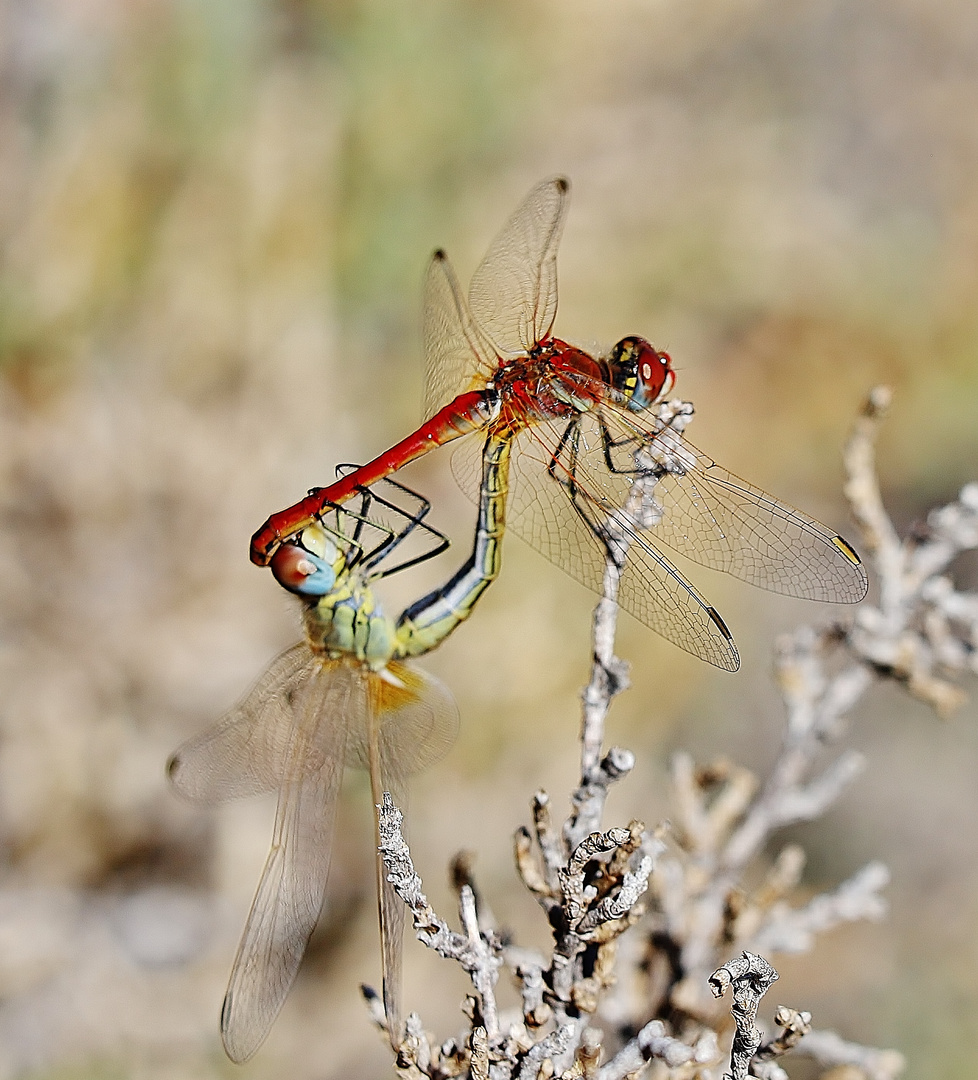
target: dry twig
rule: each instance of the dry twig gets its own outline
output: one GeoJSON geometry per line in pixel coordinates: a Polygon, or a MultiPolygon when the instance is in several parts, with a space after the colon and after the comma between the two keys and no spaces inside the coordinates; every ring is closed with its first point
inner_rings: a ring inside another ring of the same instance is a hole
{"type": "MultiPolygon", "coordinates": [[[[733,987],[737,1030],[731,1049],[730,1076],[785,1077],[778,1059],[788,1051],[812,1056],[825,1070],[845,1064],[871,1080],[894,1080],[904,1066],[900,1054],[847,1042],[831,1032],[812,1030],[810,1014],[780,1007],[774,1019],[779,1031],[765,1041],[754,1021],[760,996],[777,975],[762,954],[809,952],[820,934],[843,922],[884,917],[887,868],[871,862],[833,890],[794,907],[790,898],[804,870],[804,853],[794,843],[783,847],[755,889],[745,888],[745,874],[783,827],[822,816],[865,766],[861,754],[845,749],[824,761],[827,747],[842,738],[846,716],[878,677],[892,678],[943,713],[961,701],[960,675],[978,670],[978,596],[958,591],[944,573],[957,553],[978,546],[978,483],[964,488],[958,501],[929,515],[926,527],[901,542],[884,511],[873,467],[873,442],[889,396],[874,390],[846,447],[847,493],[879,582],[878,606],[863,605],[851,625],[800,629],[777,644],[776,675],[787,713],[779,756],[765,778],[721,760],[703,768],[682,752],[672,762],[675,816],[671,830],[647,831],[640,822],[608,830],[601,825],[607,793],[634,765],[632,753],[616,747],[603,754],[605,719],[613,697],[627,686],[627,667],[614,653],[617,583],[628,551],[613,516],[607,524],[608,555],[603,597],[595,609],[593,672],[583,695],[580,778],[567,819],[558,827],[546,792],[532,799],[532,823],[515,836],[516,865],[523,882],[545,912],[554,937],[549,957],[501,941],[468,873],[460,878],[461,933],[454,932],[429,908],[399,830],[400,812],[385,798],[382,851],[393,883],[411,911],[420,940],[469,971],[475,992],[466,1005],[469,1029],[438,1047],[412,1016],[397,1065],[402,1076],[526,1078],[625,1080],[656,1062],[655,1077],[719,1079],[725,1065],[718,1046],[725,1032],[724,1018],[709,992],[733,987]],[[493,990],[501,967],[508,969],[520,989],[519,1015],[499,1016],[493,990]],[[739,949],[740,959],[719,965],[739,949]]],[[[637,480],[624,513],[643,514],[655,525],[654,474],[637,480]]],[[[662,407],[659,419],[679,436],[692,417],[691,405],[674,401],[662,407]]]]}

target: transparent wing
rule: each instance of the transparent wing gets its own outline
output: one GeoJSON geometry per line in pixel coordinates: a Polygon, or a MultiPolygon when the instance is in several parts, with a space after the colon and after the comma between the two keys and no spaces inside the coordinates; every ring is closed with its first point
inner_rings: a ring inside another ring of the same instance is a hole
{"type": "Polygon", "coordinates": [[[280,790],[272,844],[235,959],[222,1012],[222,1036],[229,1058],[240,1063],[248,1059],[264,1040],[292,984],[322,906],[329,869],[333,826],[349,729],[354,724],[362,724],[369,704],[363,670],[353,665],[320,663],[294,690],[288,701],[293,713],[292,733],[284,759],[286,777],[280,790]]]}
{"type": "Polygon", "coordinates": [[[654,531],[656,541],[702,565],[721,570],[760,588],[805,599],[842,603],[859,602],[867,593],[868,579],[864,568],[847,542],[823,524],[729,472],[668,428],[654,436],[626,414],[607,409],[601,412],[612,442],[611,469],[598,428],[598,417],[586,418],[587,446],[578,463],[577,473],[590,491],[600,491],[605,499],[615,501],[634,478],[636,449],[651,448],[651,461],[669,461],[681,469],[662,476],[653,495],[662,512],[654,531]]]}
{"type": "Polygon", "coordinates": [[[423,336],[425,356],[424,418],[428,419],[444,405],[477,381],[481,384],[496,367],[498,358],[493,348],[473,321],[453,270],[444,252],[436,251],[430,262],[424,285],[423,336]]]}
{"type": "MultiPolygon", "coordinates": [[[[386,677],[370,676],[378,722],[379,754],[387,776],[407,777],[422,771],[443,758],[457,738],[459,723],[457,707],[449,690],[438,680],[420,668],[396,661],[388,663],[386,677]]],[[[367,770],[370,766],[369,728],[357,726],[352,730],[347,750],[347,764],[367,770]]]]}
{"type": "MultiPolygon", "coordinates": [[[[377,872],[378,904],[383,976],[383,998],[392,1046],[399,1044],[403,1036],[403,1016],[401,1000],[405,906],[388,879],[382,858],[377,852],[377,872]]],[[[395,803],[402,811],[406,811],[406,792],[395,785],[381,788],[374,794],[375,818],[385,790],[390,791],[395,803]]],[[[379,846],[379,832],[376,840],[379,846]]]]}
{"type": "MultiPolygon", "coordinates": [[[[605,546],[593,530],[627,500],[630,484],[605,503],[600,496],[592,497],[585,486],[577,489],[577,510],[565,486],[546,474],[563,431],[549,422],[521,432],[511,466],[510,523],[513,530],[568,574],[600,593],[606,563],[605,546]]],[[[635,617],[684,650],[722,669],[737,670],[740,657],[727,629],[713,608],[655,546],[650,535],[625,517],[619,516],[619,526],[630,548],[619,584],[618,603],[635,617]]],[[[461,445],[453,457],[453,468],[461,486],[473,497],[478,484],[480,447],[472,440],[461,445]]]]}
{"type": "MultiPolygon", "coordinates": [[[[695,561],[769,590],[813,600],[854,603],[866,595],[867,574],[849,544],[823,524],[731,474],[670,429],[656,431],[631,415],[608,406],[574,418],[537,424],[519,434],[513,458],[510,527],[572,576],[599,591],[605,566],[604,547],[595,535],[611,514],[631,547],[618,593],[622,607],[684,649],[723,668],[736,667],[736,653],[722,620],[660,550],[664,545],[695,561]],[[644,469],[658,477],[650,496],[623,514],[633,483],[644,469]]],[[[472,498],[477,490],[480,447],[462,443],[452,462],[460,483],[472,498]]]]}
{"type": "Polygon", "coordinates": [[[172,783],[181,794],[196,801],[214,802],[276,790],[282,782],[294,718],[290,700],[320,662],[303,642],[290,648],[276,658],[245,697],[211,728],[183,744],[170,759],[167,770],[172,783]]]}
{"type": "Polygon", "coordinates": [[[568,204],[569,182],[562,176],[544,181],[534,187],[492,244],[473,276],[469,291],[469,308],[476,321],[498,350],[505,354],[525,353],[550,333],[557,309],[557,281],[556,256],[568,204]]]}
{"type": "MultiPolygon", "coordinates": [[[[367,756],[375,814],[375,839],[378,846],[380,840],[377,813],[384,791],[390,792],[401,811],[406,809],[406,776],[440,759],[450,747],[457,733],[458,715],[454,700],[445,686],[419,668],[392,661],[383,676],[372,674],[370,678],[371,706],[366,745],[356,749],[367,756]]],[[[388,880],[379,852],[377,858],[377,886],[383,972],[384,1001],[392,1043],[399,1043],[402,1023],[400,997],[403,936],[405,907],[388,880]]]]}

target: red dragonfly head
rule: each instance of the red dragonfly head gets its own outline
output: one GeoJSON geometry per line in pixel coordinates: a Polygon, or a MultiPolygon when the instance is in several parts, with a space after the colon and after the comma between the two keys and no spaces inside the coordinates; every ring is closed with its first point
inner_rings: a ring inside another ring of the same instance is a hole
{"type": "Polygon", "coordinates": [[[637,412],[648,408],[665,392],[671,391],[675,378],[671,358],[668,353],[657,350],[643,338],[633,336],[624,338],[614,346],[608,358],[612,387],[621,394],[628,408],[637,412]]]}

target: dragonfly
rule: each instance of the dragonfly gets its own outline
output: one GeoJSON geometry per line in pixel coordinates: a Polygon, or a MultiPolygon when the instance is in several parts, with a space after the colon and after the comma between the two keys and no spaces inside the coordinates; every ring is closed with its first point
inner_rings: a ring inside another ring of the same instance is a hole
{"type": "MultiPolygon", "coordinates": [[[[326,488],[313,488],[303,500],[269,518],[252,538],[251,561],[264,566],[282,543],[313,518],[324,501],[343,502],[357,484],[369,484],[435,448],[474,432],[513,443],[510,527],[561,568],[599,593],[611,546],[605,523],[614,517],[630,548],[617,591],[619,605],[681,648],[721,668],[736,671],[741,660],[724,620],[661,549],[775,592],[815,600],[845,603],[861,601],[868,589],[867,574],[854,548],[834,530],[734,475],[680,436],[673,420],[662,420],[662,405],[675,380],[671,357],[639,336],[624,337],[606,353],[596,355],[552,335],[557,309],[557,251],[568,208],[569,181],[557,176],[535,186],[491,245],[473,276],[466,299],[444,251],[435,251],[426,276],[424,314],[426,420],[417,430],[353,474],[326,488]],[[653,505],[631,518],[622,510],[637,479],[654,480],[653,505]]],[[[478,490],[478,453],[462,443],[452,459],[456,477],[471,497],[478,490]]]]}
{"type": "MultiPolygon", "coordinates": [[[[324,902],[336,808],[345,764],[367,769],[375,808],[387,791],[402,805],[405,778],[440,759],[452,744],[459,718],[448,688],[409,661],[439,645],[469,614],[500,568],[510,444],[501,441],[486,455],[473,550],[466,563],[444,584],[408,607],[396,620],[385,615],[374,593],[375,582],[443,552],[449,541],[424,521],[430,505],[420,496],[390,479],[357,491],[358,499],[346,505],[324,504],[312,523],[278,548],[270,566],[278,582],[302,600],[304,639],[276,658],[248,694],[215,725],[181,746],[170,759],[167,772],[178,792],[191,799],[210,803],[271,791],[279,793],[272,843],[235,958],[221,1014],[222,1042],[232,1062],[246,1062],[258,1049],[283,1005],[324,902]],[[403,545],[421,537],[408,554],[403,545]]],[[[377,858],[378,902],[388,1034],[395,1048],[401,1036],[400,963],[404,909],[377,858]]]]}

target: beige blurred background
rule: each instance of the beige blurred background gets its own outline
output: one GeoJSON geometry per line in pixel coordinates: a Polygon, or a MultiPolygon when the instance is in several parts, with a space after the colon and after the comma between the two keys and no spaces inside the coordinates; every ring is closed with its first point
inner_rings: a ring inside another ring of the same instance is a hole
{"type": "MultiPolygon", "coordinates": [[[[978,7],[958,0],[0,0],[0,1004],[0,1078],[383,1077],[389,1056],[358,1000],[359,982],[377,983],[368,796],[362,777],[348,777],[326,916],[296,987],[264,1049],[240,1072],[223,1059],[216,1026],[227,972],[269,841],[273,804],[261,801],[205,811],[178,802],[163,781],[167,753],[226,709],[298,630],[293,604],[247,557],[248,536],[266,516],[331,477],[335,462],[367,459],[415,426],[420,414],[419,283],[431,248],[446,245],[463,279],[532,183],[557,171],[572,177],[573,203],[561,253],[560,335],[590,345],[638,332],[671,351],[679,370],[677,391],[698,405],[691,438],[727,466],[851,533],[840,496],[839,448],[863,393],[881,379],[897,388],[881,451],[885,493],[901,527],[978,475],[978,7]]],[[[877,856],[894,868],[891,922],[830,934],[814,956],[783,962],[779,997],[850,1038],[902,1048],[915,1078],[966,1075],[978,1044],[978,784],[975,709],[944,723],[885,688],[855,718],[851,741],[871,755],[868,774],[825,821],[794,836],[810,849],[809,888],[827,887],[877,856]]],[[[427,663],[453,686],[462,714],[462,735],[448,760],[415,782],[411,818],[418,862],[433,902],[449,915],[446,862],[459,847],[476,850],[479,879],[501,921],[540,942],[546,930],[511,869],[510,837],[541,784],[562,804],[575,778],[578,690],[587,677],[590,596],[515,538],[507,545],[504,574],[470,622],[427,663]]],[[[775,632],[834,612],[772,597],[700,569],[690,571],[734,628],[745,664],[736,677],[712,671],[625,619],[618,644],[633,666],[634,688],[614,705],[609,738],[639,751],[639,767],[611,801],[611,824],[666,814],[665,761],[676,746],[763,766],[772,760],[781,715],[767,672],[775,632]]],[[[441,565],[396,583],[392,603],[413,599],[465,557],[474,511],[456,491],[445,452],[404,475],[436,502],[436,519],[457,541],[441,565]]],[[[455,1030],[465,981],[409,943],[406,999],[443,1038],[455,1030]]]]}

